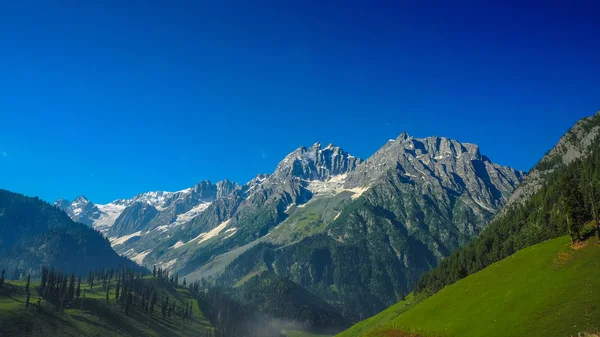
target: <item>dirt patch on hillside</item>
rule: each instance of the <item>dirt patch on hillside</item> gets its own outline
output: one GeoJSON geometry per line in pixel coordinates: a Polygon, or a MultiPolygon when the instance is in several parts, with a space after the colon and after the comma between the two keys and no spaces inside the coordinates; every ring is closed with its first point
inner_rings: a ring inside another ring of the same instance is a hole
{"type": "Polygon", "coordinates": [[[571,244],[571,248],[575,250],[578,250],[583,248],[587,246],[588,245],[588,241],[582,241],[578,242],[575,242],[571,244]]]}
{"type": "Polygon", "coordinates": [[[554,264],[557,265],[564,265],[568,263],[573,257],[574,256],[574,252],[572,251],[562,251],[558,253],[558,254],[553,260],[554,264]]]}

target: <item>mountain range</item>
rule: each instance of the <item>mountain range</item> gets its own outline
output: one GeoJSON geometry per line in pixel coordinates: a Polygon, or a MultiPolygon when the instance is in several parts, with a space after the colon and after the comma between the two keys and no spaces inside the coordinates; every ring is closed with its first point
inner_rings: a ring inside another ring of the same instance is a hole
{"type": "Polygon", "coordinates": [[[355,320],[374,313],[404,297],[423,273],[437,265],[443,258],[478,235],[507,201],[525,176],[524,172],[496,164],[480,153],[478,146],[442,137],[416,138],[404,133],[395,139],[391,139],[369,158],[362,160],[331,144],[324,146],[318,143],[294,150],[281,161],[272,174],[260,174],[242,186],[227,180],[215,183],[203,181],[190,188],[176,192],[161,191],[142,193],[130,199],[119,199],[107,204],[95,204],[81,195],[72,202],[60,199],[54,203],[74,220],[95,228],[107,237],[116,251],[142,265],[160,267],[192,280],[202,279],[241,288],[249,279],[266,273],[293,281],[341,309],[348,318],[355,320]]]}

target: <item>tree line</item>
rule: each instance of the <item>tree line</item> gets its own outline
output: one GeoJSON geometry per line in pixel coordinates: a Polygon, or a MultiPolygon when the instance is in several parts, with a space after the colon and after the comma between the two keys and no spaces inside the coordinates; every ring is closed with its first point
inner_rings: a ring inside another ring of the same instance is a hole
{"type": "Polygon", "coordinates": [[[242,303],[233,297],[229,291],[223,288],[211,285],[202,279],[194,282],[189,285],[189,290],[197,301],[205,316],[211,323],[215,329],[215,337],[281,337],[286,336],[281,333],[281,326],[272,324],[272,320],[267,316],[242,303]]]}
{"type": "MultiPolygon", "coordinates": [[[[183,322],[193,316],[193,306],[191,302],[181,305],[167,294],[162,294],[155,285],[155,281],[165,289],[174,289],[180,286],[178,276],[162,270],[154,270],[154,280],[144,278],[145,273],[126,268],[121,268],[105,270],[101,269],[89,272],[87,279],[76,277],[74,273],[69,274],[43,266],[40,273],[40,282],[37,288],[37,302],[35,306],[36,310],[43,310],[42,302],[50,303],[56,311],[62,311],[67,308],[85,309],[87,289],[82,289],[82,284],[87,284],[90,291],[101,291],[105,293],[105,301],[107,305],[116,305],[127,317],[134,311],[142,312],[149,315],[155,315],[165,319],[175,317],[183,322]]],[[[26,297],[25,306],[30,308],[31,288],[31,275],[28,275],[25,289],[26,297]]],[[[0,277],[0,290],[4,288],[5,270],[2,270],[0,277]]]]}

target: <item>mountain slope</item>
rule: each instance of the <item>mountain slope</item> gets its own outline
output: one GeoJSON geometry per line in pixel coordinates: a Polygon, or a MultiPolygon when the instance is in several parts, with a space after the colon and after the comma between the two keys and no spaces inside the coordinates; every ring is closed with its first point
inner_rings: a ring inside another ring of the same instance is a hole
{"type": "Polygon", "coordinates": [[[600,310],[597,305],[600,301],[600,248],[593,237],[582,246],[571,248],[569,237],[565,236],[529,247],[466,278],[461,280],[419,303],[400,302],[376,316],[358,324],[337,336],[341,337],[378,336],[404,336],[400,331],[417,333],[423,336],[500,336],[505,337],[516,336],[573,336],[582,331],[597,331],[600,327],[600,310]]]}
{"type": "Polygon", "coordinates": [[[32,198],[0,189],[0,266],[8,271],[8,278],[18,278],[30,273],[34,277],[39,274],[42,265],[51,266],[62,270],[79,274],[87,273],[91,269],[122,265],[137,268],[134,263],[116,254],[112,249],[108,241],[99,233],[82,224],[73,222],[65,213],[47,203],[36,198],[32,198]]]}
{"type": "Polygon", "coordinates": [[[81,283],[81,291],[85,293],[85,298],[76,299],[70,306],[63,311],[57,310],[45,300],[41,304],[40,309],[36,309],[38,281],[31,281],[32,296],[30,308],[25,307],[26,294],[24,281],[14,282],[8,281],[0,291],[0,336],[62,336],[166,336],[198,336],[209,335],[213,330],[201,311],[196,301],[187,289],[166,287],[155,278],[144,277],[146,284],[157,288],[157,296],[162,299],[168,295],[171,304],[175,303],[178,309],[192,303],[192,316],[182,323],[181,319],[176,313],[169,317],[163,317],[160,313],[160,301],[152,313],[132,308],[127,316],[116,302],[115,297],[116,281],[110,282],[109,303],[106,303],[104,288],[99,284],[92,290],[87,282],[81,283]]]}
{"type": "MultiPolygon", "coordinates": [[[[433,293],[454,282],[487,266],[523,248],[568,233],[564,213],[561,208],[563,195],[563,181],[579,181],[587,184],[579,186],[582,190],[587,188],[590,181],[596,184],[600,183],[600,112],[595,115],[581,120],[561,138],[560,142],[539,162],[516,192],[509,203],[480,236],[445,260],[435,269],[425,275],[416,285],[416,292],[433,293]]],[[[589,200],[578,200],[587,209],[592,210],[589,200]]],[[[586,217],[591,218],[591,211],[586,217]]]]}

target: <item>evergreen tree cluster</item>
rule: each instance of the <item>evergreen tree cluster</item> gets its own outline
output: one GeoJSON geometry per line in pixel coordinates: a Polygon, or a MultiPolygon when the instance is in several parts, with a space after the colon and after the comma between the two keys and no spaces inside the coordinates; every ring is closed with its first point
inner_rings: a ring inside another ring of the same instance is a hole
{"type": "Polygon", "coordinates": [[[189,289],[192,294],[197,300],[200,307],[205,316],[215,328],[214,337],[281,337],[281,326],[273,326],[269,317],[259,313],[255,309],[250,306],[246,306],[232,296],[223,288],[212,286],[203,280],[194,282],[189,285],[189,289]]]}
{"type": "MultiPolygon", "coordinates": [[[[38,290],[38,304],[44,299],[53,304],[58,310],[62,310],[70,305],[80,294],[80,292],[76,291],[75,285],[76,281],[74,273],[70,275],[54,269],[49,269],[44,266],[41,270],[41,281],[38,290]]],[[[77,289],[80,289],[81,278],[78,278],[77,289]]],[[[27,293],[29,293],[29,286],[27,287],[27,293]]],[[[28,285],[29,285],[29,275],[28,277],[28,285]]]]}

